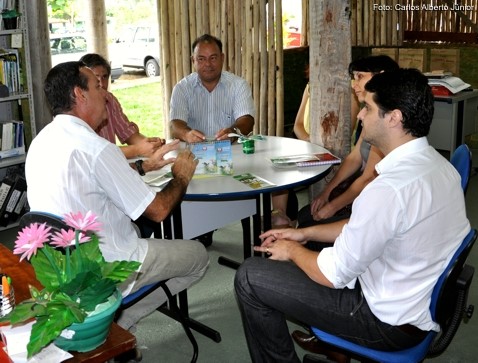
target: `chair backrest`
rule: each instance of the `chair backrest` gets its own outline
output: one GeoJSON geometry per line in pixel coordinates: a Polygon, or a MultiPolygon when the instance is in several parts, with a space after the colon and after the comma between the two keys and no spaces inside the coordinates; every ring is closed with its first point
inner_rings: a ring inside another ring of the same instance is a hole
{"type": "MultiPolygon", "coordinates": [[[[448,265],[437,281],[432,294],[430,310],[434,321],[440,325],[441,330],[440,337],[446,337],[446,342],[440,342],[442,352],[451,341],[461,321],[464,311],[463,307],[458,306],[459,292],[460,288],[459,281],[462,271],[466,268],[465,263],[477,237],[477,233],[476,229],[471,229],[460,245],[458,249],[454,254],[448,265]],[[456,316],[457,308],[462,310],[457,312],[461,315],[456,316]]],[[[461,289],[465,295],[462,303],[466,305],[466,298],[469,286],[461,289]]]]}
{"type": "Polygon", "coordinates": [[[63,222],[62,218],[56,215],[50,213],[37,211],[29,211],[22,216],[19,222],[20,229],[33,223],[41,223],[39,224],[45,223],[49,226],[55,231],[59,231],[62,229],[69,229],[70,227],[63,222]]]}
{"type": "Polygon", "coordinates": [[[450,162],[456,169],[459,173],[461,177],[461,184],[464,192],[466,193],[467,188],[472,168],[472,155],[470,150],[466,144],[462,144],[456,149],[452,155],[450,162]]]}

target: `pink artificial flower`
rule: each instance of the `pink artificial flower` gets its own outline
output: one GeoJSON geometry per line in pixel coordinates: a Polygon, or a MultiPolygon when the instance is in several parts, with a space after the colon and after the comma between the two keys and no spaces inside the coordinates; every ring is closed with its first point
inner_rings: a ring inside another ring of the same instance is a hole
{"type": "MultiPolygon", "coordinates": [[[[60,232],[55,232],[55,234],[52,238],[51,241],[51,245],[55,246],[56,247],[63,247],[63,248],[76,245],[75,244],[75,231],[71,229],[67,231],[63,229],[62,228],[60,232]]],[[[89,237],[84,234],[85,233],[80,232],[79,235],[79,243],[83,243],[89,241],[90,239],[89,237]]]]}
{"type": "Polygon", "coordinates": [[[29,227],[25,227],[19,232],[17,240],[15,242],[15,248],[13,251],[14,254],[23,254],[20,259],[21,262],[25,257],[29,260],[34,253],[36,256],[37,249],[43,247],[43,244],[48,241],[48,240],[51,235],[50,231],[51,227],[47,227],[45,222],[44,224],[33,223],[29,227]]]}
{"type": "Polygon", "coordinates": [[[64,222],[75,229],[85,232],[89,231],[96,232],[101,230],[101,224],[97,220],[97,216],[90,211],[88,211],[84,217],[81,212],[76,213],[76,214],[72,212],[64,216],[64,222]]]}

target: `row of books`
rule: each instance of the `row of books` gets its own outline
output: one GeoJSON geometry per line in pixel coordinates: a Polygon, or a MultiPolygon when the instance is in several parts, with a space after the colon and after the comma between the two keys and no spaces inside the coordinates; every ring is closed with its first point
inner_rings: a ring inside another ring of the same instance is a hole
{"type": "Polygon", "coordinates": [[[0,160],[9,157],[25,154],[24,135],[24,126],[23,122],[19,121],[0,121],[0,160]]]}
{"type": "Polygon", "coordinates": [[[10,94],[18,93],[22,91],[23,85],[22,87],[21,70],[19,60],[19,55],[17,49],[0,49],[0,83],[1,83],[8,87],[10,94]]]}
{"type": "Polygon", "coordinates": [[[18,220],[20,216],[24,214],[27,207],[27,186],[25,178],[19,174],[8,174],[2,181],[0,185],[0,226],[3,227],[18,220]]]}

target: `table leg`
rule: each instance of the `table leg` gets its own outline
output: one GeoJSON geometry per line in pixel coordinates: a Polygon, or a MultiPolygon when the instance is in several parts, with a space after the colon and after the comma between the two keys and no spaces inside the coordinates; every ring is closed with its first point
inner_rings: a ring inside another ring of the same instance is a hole
{"type": "MultiPolygon", "coordinates": [[[[192,329],[216,342],[221,342],[221,336],[219,332],[193,319],[189,315],[187,291],[186,289],[178,293],[177,297],[179,300],[178,306],[181,312],[186,319],[189,327],[192,329]]],[[[168,238],[181,239],[183,238],[181,218],[181,207],[179,206],[173,210],[172,215],[167,217],[163,222],[163,238],[168,238]]],[[[176,316],[172,310],[166,307],[161,307],[160,311],[165,314],[176,320],[178,320],[176,316]]]]}
{"type": "MultiPolygon", "coordinates": [[[[251,235],[250,216],[241,220],[241,222],[243,233],[243,254],[245,259],[251,256],[251,246],[252,242],[251,235]]],[[[219,256],[218,259],[218,263],[224,266],[236,269],[240,266],[240,262],[233,260],[223,256],[219,256]]]]}
{"type": "Polygon", "coordinates": [[[263,193],[262,196],[262,206],[263,226],[263,231],[267,231],[271,229],[272,225],[271,216],[272,211],[271,204],[271,193],[263,193]]]}

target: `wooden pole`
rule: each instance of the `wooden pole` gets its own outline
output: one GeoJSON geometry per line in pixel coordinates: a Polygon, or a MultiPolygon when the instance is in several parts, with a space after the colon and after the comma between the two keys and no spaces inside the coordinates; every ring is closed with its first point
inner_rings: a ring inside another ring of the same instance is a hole
{"type": "Polygon", "coordinates": [[[182,62],[182,66],[180,78],[183,78],[191,72],[191,66],[190,55],[191,57],[190,44],[191,42],[189,36],[189,28],[188,24],[189,16],[189,11],[188,0],[181,0],[180,14],[181,40],[180,47],[181,51],[179,55],[182,62]]]}
{"type": "Polygon", "coordinates": [[[300,45],[303,46],[308,46],[309,42],[309,7],[308,5],[309,1],[307,0],[302,0],[302,12],[301,33],[301,41],[300,45]]]}
{"type": "Polygon", "coordinates": [[[276,67],[277,69],[276,76],[276,130],[275,135],[280,136],[284,136],[284,105],[283,100],[284,96],[283,71],[284,65],[282,48],[283,50],[282,13],[282,0],[275,0],[276,12],[275,20],[276,26],[276,49],[279,51],[276,51],[276,67]]]}
{"type": "Polygon", "coordinates": [[[188,9],[189,17],[188,15],[189,21],[189,31],[191,42],[197,38],[197,16],[196,11],[195,2],[191,1],[188,1],[188,3],[189,11],[188,9]]]}
{"type": "Polygon", "coordinates": [[[275,82],[276,78],[275,47],[275,42],[274,38],[275,34],[274,27],[274,13],[274,2],[269,0],[268,5],[268,52],[269,50],[268,59],[268,114],[267,121],[268,119],[267,135],[274,135],[276,130],[275,113],[275,88],[276,84],[275,82]]]}
{"type": "Polygon", "coordinates": [[[245,66],[242,73],[248,83],[252,88],[253,80],[253,42],[252,44],[253,36],[253,0],[244,0],[245,6],[245,25],[244,40],[243,44],[245,49],[243,49],[243,54],[245,54],[245,59],[243,63],[245,66]]]}
{"type": "MultiPolygon", "coordinates": [[[[364,45],[363,36],[363,29],[364,25],[363,16],[363,9],[364,3],[363,5],[363,0],[357,0],[357,8],[356,6],[357,12],[357,22],[356,29],[357,33],[356,37],[357,41],[357,46],[362,46],[364,45]]],[[[312,24],[312,20],[311,18],[311,22],[312,24]]]]}
{"type": "Polygon", "coordinates": [[[171,96],[172,86],[171,74],[169,65],[170,57],[170,45],[169,41],[170,37],[168,14],[168,1],[161,1],[158,10],[158,16],[160,27],[160,36],[161,58],[161,75],[163,87],[163,127],[165,134],[165,138],[171,138],[171,134],[169,126],[169,101],[171,96]]]}
{"type": "Polygon", "coordinates": [[[260,0],[260,17],[261,21],[260,26],[261,36],[260,47],[261,51],[260,57],[261,55],[260,65],[261,63],[260,71],[261,75],[260,92],[260,107],[258,111],[260,125],[259,132],[262,134],[267,134],[268,130],[268,106],[267,108],[268,100],[268,62],[267,30],[267,0],[260,0]]]}
{"type": "Polygon", "coordinates": [[[395,10],[394,10],[392,14],[391,29],[392,36],[391,37],[391,45],[398,45],[398,36],[399,28],[397,28],[397,27],[399,23],[399,12],[395,10]]]}
{"type": "Polygon", "coordinates": [[[227,23],[227,51],[226,55],[228,60],[226,69],[231,72],[234,72],[235,66],[235,55],[234,50],[235,52],[234,41],[234,34],[235,26],[234,28],[235,18],[235,11],[234,13],[235,0],[227,0],[227,10],[228,14],[227,23]]]}
{"type": "Polygon", "coordinates": [[[253,19],[253,26],[254,30],[253,39],[253,76],[252,87],[253,97],[255,108],[256,114],[254,126],[254,132],[255,134],[259,133],[259,125],[260,103],[261,75],[261,50],[259,42],[260,40],[260,0],[254,0],[253,19]]]}
{"type": "Polygon", "coordinates": [[[362,30],[363,36],[363,45],[368,46],[373,45],[374,43],[373,38],[370,38],[370,32],[374,33],[373,32],[374,25],[370,23],[370,19],[369,4],[365,3],[364,3],[362,7],[363,13],[363,32],[362,30]]]}
{"type": "MultiPolygon", "coordinates": [[[[347,155],[350,150],[350,103],[350,79],[348,75],[348,65],[351,59],[350,30],[349,18],[345,8],[348,6],[348,1],[323,0],[310,2],[311,35],[310,40],[310,120],[311,142],[324,146],[334,153],[342,157],[347,155]],[[333,48],[334,52],[329,51],[333,48]]],[[[314,196],[322,190],[325,182],[321,182],[311,188],[310,197],[314,196]]]]}
{"type": "MultiPolygon", "coordinates": [[[[386,25],[387,27],[386,20],[386,11],[381,11],[380,14],[380,41],[379,45],[386,45],[386,25]]],[[[381,0],[381,4],[382,6],[386,6],[386,0],[381,0]]]]}
{"type": "Polygon", "coordinates": [[[97,53],[109,60],[107,31],[106,22],[106,13],[104,0],[97,1],[93,0],[88,0],[87,3],[88,9],[86,21],[86,30],[88,48],[88,52],[97,53]]]}
{"type": "Polygon", "coordinates": [[[241,65],[240,67],[241,59],[240,39],[241,29],[240,23],[241,21],[241,12],[242,2],[238,1],[235,1],[233,7],[234,5],[234,13],[233,11],[235,21],[234,22],[234,53],[235,57],[234,60],[235,62],[232,71],[237,74],[240,74],[241,70],[241,65]]]}
{"type": "Polygon", "coordinates": [[[356,47],[357,43],[357,0],[350,0],[351,18],[351,35],[350,33],[351,39],[351,45],[356,47]]]}
{"type": "Polygon", "coordinates": [[[221,11],[221,24],[220,35],[221,39],[223,42],[223,50],[226,55],[225,57],[224,64],[224,69],[228,70],[228,56],[227,58],[228,50],[228,21],[227,10],[228,2],[226,1],[220,1],[221,11]]]}

